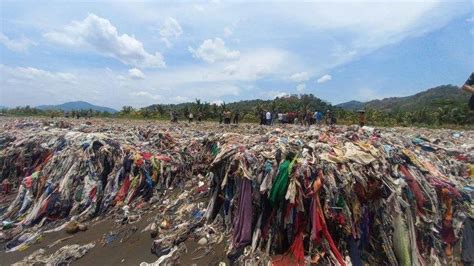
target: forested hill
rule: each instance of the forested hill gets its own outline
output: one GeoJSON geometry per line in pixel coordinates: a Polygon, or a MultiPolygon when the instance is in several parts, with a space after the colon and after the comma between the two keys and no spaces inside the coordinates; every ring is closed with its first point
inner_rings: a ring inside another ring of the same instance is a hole
{"type": "MultiPolygon", "coordinates": [[[[172,110],[184,115],[190,112],[196,113],[201,112],[204,117],[218,117],[223,110],[229,110],[234,112],[238,112],[243,116],[247,115],[253,117],[262,110],[266,110],[278,112],[287,112],[307,110],[316,110],[325,111],[329,109],[335,109],[332,105],[318,98],[311,94],[307,95],[291,95],[283,97],[278,97],[273,100],[262,100],[258,99],[254,100],[247,100],[230,103],[223,103],[219,105],[202,102],[198,99],[194,102],[190,103],[172,104],[156,104],[140,109],[141,113],[150,113],[151,116],[156,113],[163,115],[167,114],[172,110]]],[[[123,107],[122,112],[132,111],[131,107],[123,107]]]]}
{"type": "Polygon", "coordinates": [[[72,111],[89,110],[101,112],[115,113],[118,112],[114,109],[107,107],[100,106],[94,105],[90,103],[82,101],[75,101],[73,102],[67,102],[62,104],[56,105],[41,105],[36,107],[37,109],[44,110],[51,110],[68,111],[72,111]]]}
{"type": "Polygon", "coordinates": [[[336,106],[351,111],[364,108],[367,109],[373,109],[386,112],[411,111],[415,111],[423,109],[431,110],[449,107],[461,107],[467,104],[470,94],[461,90],[459,87],[451,85],[443,85],[406,97],[395,97],[378,100],[374,100],[366,102],[362,102],[352,101],[340,104],[336,106]]]}

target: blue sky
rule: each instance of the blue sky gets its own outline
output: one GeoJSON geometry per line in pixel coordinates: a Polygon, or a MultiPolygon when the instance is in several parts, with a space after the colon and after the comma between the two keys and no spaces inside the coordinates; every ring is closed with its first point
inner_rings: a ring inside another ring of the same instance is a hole
{"type": "Polygon", "coordinates": [[[215,103],[257,98],[268,99],[287,94],[309,93],[335,104],[351,100],[369,100],[379,98],[410,95],[428,88],[443,84],[461,85],[474,69],[474,1],[468,1],[264,1],[13,1],[1,0],[0,54],[0,105],[7,106],[53,104],[76,100],[84,100],[96,104],[119,108],[124,105],[140,107],[155,103],[175,103],[192,101],[196,98],[215,103]]]}

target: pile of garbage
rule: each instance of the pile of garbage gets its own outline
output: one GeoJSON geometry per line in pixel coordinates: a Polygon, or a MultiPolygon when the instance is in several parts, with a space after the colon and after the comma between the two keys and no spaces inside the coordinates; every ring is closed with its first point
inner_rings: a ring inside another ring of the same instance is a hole
{"type": "Polygon", "coordinates": [[[301,264],[380,265],[385,264],[396,265],[451,264],[454,253],[461,254],[463,261],[472,261],[473,251],[472,241],[474,236],[472,229],[464,230],[464,241],[460,251],[454,251],[455,246],[460,243],[462,225],[472,228],[474,215],[472,196],[473,182],[474,145],[472,132],[451,134],[444,132],[444,136],[403,135],[392,129],[376,130],[372,128],[339,127],[331,129],[285,130],[276,129],[261,136],[248,138],[244,135],[234,134],[225,134],[220,137],[217,154],[210,166],[210,199],[205,218],[211,223],[217,215],[223,216],[226,227],[232,234],[228,249],[229,257],[244,263],[260,262],[267,260],[278,265],[301,264]]]}
{"type": "MultiPolygon", "coordinates": [[[[64,228],[70,233],[87,230],[87,226],[81,223],[105,214],[113,208],[118,207],[123,210],[134,209],[145,203],[156,202],[167,189],[183,187],[185,180],[191,178],[195,172],[199,172],[205,161],[203,157],[203,140],[197,135],[180,135],[192,133],[175,128],[165,131],[147,131],[148,127],[132,128],[125,131],[95,132],[89,133],[69,128],[64,129],[53,124],[49,127],[39,123],[19,123],[14,126],[7,124],[10,129],[0,133],[0,145],[2,149],[0,156],[1,176],[0,183],[13,185],[16,189],[16,197],[6,205],[0,208],[0,218],[5,229],[0,232],[0,239],[9,240],[5,246],[6,252],[24,249],[40,237],[41,228],[60,230],[64,228]]],[[[125,210],[122,222],[131,218],[125,210]]]]}
{"type": "MultiPolygon", "coordinates": [[[[369,265],[439,265],[462,261],[473,262],[474,186],[474,133],[470,132],[402,128],[380,129],[343,126],[306,128],[290,125],[274,128],[254,125],[222,126],[207,124],[177,125],[114,121],[98,121],[88,124],[27,121],[8,121],[3,126],[4,130],[0,135],[0,182],[7,180],[16,187],[16,196],[6,207],[0,207],[0,220],[4,225],[0,237],[7,241],[5,247],[7,251],[21,250],[38,239],[42,232],[72,227],[74,232],[87,229],[86,223],[93,218],[113,213],[117,223],[133,223],[141,219],[145,209],[159,211],[142,233],[148,232],[154,240],[150,250],[159,258],[155,264],[177,262],[186,253],[196,261],[220,248],[226,253],[221,260],[242,264],[258,264],[271,263],[277,265],[302,264],[369,265]],[[190,240],[198,248],[189,251],[190,240]]],[[[104,244],[114,240],[114,233],[103,237],[104,244]]]]}

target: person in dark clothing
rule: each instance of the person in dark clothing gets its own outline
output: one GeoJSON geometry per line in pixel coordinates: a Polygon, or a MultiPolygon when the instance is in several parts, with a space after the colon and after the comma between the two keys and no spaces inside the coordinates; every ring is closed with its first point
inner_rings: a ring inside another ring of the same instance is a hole
{"type": "Polygon", "coordinates": [[[239,117],[240,115],[238,111],[236,111],[234,115],[233,123],[236,124],[240,123],[239,122],[239,117]]]}
{"type": "Polygon", "coordinates": [[[260,125],[265,125],[266,123],[266,113],[265,111],[261,111],[260,116],[260,125]]]}
{"type": "Polygon", "coordinates": [[[309,110],[306,112],[305,119],[305,126],[309,126],[308,127],[312,125],[312,114],[309,110]]]}
{"type": "Polygon", "coordinates": [[[226,124],[230,124],[231,122],[231,112],[229,111],[225,111],[224,114],[224,123],[226,124]]]}
{"type": "Polygon", "coordinates": [[[170,112],[171,118],[171,122],[174,123],[178,123],[178,118],[177,118],[178,116],[176,112],[175,111],[171,111],[173,112],[170,112]]]}
{"type": "Polygon", "coordinates": [[[474,72],[473,72],[468,79],[461,88],[467,92],[472,94],[469,102],[469,106],[471,111],[474,111],[474,72]]]}
{"type": "Polygon", "coordinates": [[[326,113],[326,123],[327,125],[331,125],[332,123],[332,116],[333,116],[330,110],[327,110],[326,113]]]}
{"type": "Polygon", "coordinates": [[[365,110],[361,110],[357,111],[359,114],[359,126],[362,127],[366,124],[366,121],[365,110]]]}

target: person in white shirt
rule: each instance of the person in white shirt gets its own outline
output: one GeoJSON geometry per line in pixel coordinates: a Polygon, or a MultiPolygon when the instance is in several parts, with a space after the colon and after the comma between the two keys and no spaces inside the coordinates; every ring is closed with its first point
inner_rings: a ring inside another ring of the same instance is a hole
{"type": "Polygon", "coordinates": [[[266,119],[267,125],[271,125],[271,123],[272,117],[271,112],[267,111],[266,114],[266,119]]]}
{"type": "Polygon", "coordinates": [[[281,125],[283,122],[283,113],[278,113],[278,120],[281,125]]]}

